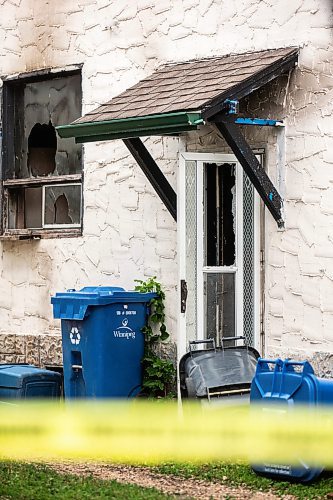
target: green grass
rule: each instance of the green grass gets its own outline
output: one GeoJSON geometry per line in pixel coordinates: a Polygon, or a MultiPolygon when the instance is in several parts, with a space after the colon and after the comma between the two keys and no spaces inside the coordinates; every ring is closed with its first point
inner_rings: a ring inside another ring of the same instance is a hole
{"type": "Polygon", "coordinates": [[[312,484],[305,485],[294,483],[277,481],[257,476],[249,466],[241,463],[237,464],[218,463],[205,465],[185,464],[181,465],[179,464],[167,463],[153,468],[157,472],[167,474],[172,474],[186,478],[194,478],[211,481],[215,481],[230,486],[244,486],[255,491],[271,491],[279,496],[288,494],[300,499],[309,500],[326,498],[327,494],[333,492],[333,474],[324,474],[323,477],[312,484]]]}
{"type": "Polygon", "coordinates": [[[11,462],[0,462],[0,500],[7,500],[11,499],[20,500],[63,500],[106,499],[110,500],[114,499],[119,500],[157,500],[166,498],[170,499],[176,497],[165,495],[156,489],[139,487],[134,485],[120,484],[115,481],[95,479],[91,477],[82,477],[66,474],[60,474],[43,465],[26,464],[11,462]]]}
{"type": "MultiPolygon", "coordinates": [[[[86,499],[147,500],[172,499],[176,497],[166,495],[155,489],[117,483],[117,481],[96,479],[89,476],[76,476],[68,474],[61,474],[44,465],[18,463],[14,462],[0,462],[0,500],[82,500],[86,499]]],[[[203,465],[166,463],[152,468],[156,472],[175,475],[186,478],[194,478],[202,480],[213,481],[230,486],[244,486],[255,491],[273,491],[278,497],[288,494],[304,500],[325,499],[328,493],[333,493],[333,475],[326,474],[321,480],[309,485],[303,485],[292,483],[275,481],[260,477],[253,473],[249,466],[242,464],[233,464],[219,463],[203,465]]]]}

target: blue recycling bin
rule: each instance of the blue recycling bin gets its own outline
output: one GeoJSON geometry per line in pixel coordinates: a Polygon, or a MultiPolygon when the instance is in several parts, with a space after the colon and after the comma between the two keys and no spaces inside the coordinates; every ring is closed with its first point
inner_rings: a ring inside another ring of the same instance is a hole
{"type": "Polygon", "coordinates": [[[71,290],[64,293],[57,293],[52,299],[54,318],[61,318],[64,376],[64,388],[65,398],[130,398],[135,396],[140,392],[142,383],[142,360],[144,352],[144,335],[141,330],[146,325],[149,303],[157,294],[127,291],[119,287],[84,287],[79,291],[71,290]]]}
{"type": "Polygon", "coordinates": [[[61,396],[62,378],[59,373],[44,369],[28,364],[0,364],[0,400],[17,400],[37,398],[59,399],[61,396]]]}
{"type": "MultiPolygon", "coordinates": [[[[274,411],[274,405],[279,405],[279,412],[284,406],[286,411],[298,406],[305,406],[314,407],[320,405],[333,405],[333,380],[318,378],[309,362],[301,362],[281,359],[271,360],[259,359],[257,364],[256,373],[251,386],[250,403],[274,411]]],[[[288,479],[306,483],[314,480],[323,471],[323,467],[310,467],[300,459],[299,464],[258,464],[252,465],[253,470],[262,475],[281,480],[288,479]]]]}

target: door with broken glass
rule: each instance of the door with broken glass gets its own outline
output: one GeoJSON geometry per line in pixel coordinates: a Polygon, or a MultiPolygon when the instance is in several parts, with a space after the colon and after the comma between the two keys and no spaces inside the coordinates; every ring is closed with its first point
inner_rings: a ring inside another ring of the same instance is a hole
{"type": "Polygon", "coordinates": [[[259,211],[259,203],[252,186],[242,168],[233,155],[199,154],[183,153],[180,164],[179,239],[181,282],[181,297],[182,311],[180,315],[179,344],[182,353],[188,350],[188,341],[202,339],[214,339],[217,345],[222,345],[226,337],[244,336],[246,345],[258,346],[259,314],[258,292],[259,278],[259,247],[258,243],[259,211]]]}

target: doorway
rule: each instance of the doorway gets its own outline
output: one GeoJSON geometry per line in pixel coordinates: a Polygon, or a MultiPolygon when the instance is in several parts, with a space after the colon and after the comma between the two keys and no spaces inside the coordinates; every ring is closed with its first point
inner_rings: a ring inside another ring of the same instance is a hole
{"type": "Polygon", "coordinates": [[[260,314],[261,308],[260,277],[260,202],[252,184],[234,155],[194,153],[182,153],[180,161],[179,192],[178,200],[179,228],[178,233],[181,293],[186,295],[186,302],[181,296],[182,308],[179,318],[179,333],[178,346],[181,356],[188,351],[188,341],[213,338],[217,346],[223,345],[225,337],[245,336],[245,344],[260,349],[260,314]]]}

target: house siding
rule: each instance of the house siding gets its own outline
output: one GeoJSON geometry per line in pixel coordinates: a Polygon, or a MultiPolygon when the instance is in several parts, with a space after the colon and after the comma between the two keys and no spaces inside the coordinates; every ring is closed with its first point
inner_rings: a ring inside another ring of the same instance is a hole
{"type": "MultiPolygon", "coordinates": [[[[129,1],[83,0],[40,3],[32,0],[9,0],[0,3],[0,74],[4,76],[47,68],[58,68],[82,63],[83,112],[90,111],[148,75],[165,62],[288,46],[301,46],[299,66],[290,78],[284,77],[254,94],[248,103],[249,111],[259,116],[285,119],[285,165],[277,159],[277,130],[262,129],[245,130],[251,146],[266,148],[266,169],[285,199],[285,230],[279,230],[268,212],[265,216],[265,355],[318,359],[318,366],[333,371],[333,269],[333,169],[333,105],[333,78],[332,9],[330,0],[274,0],[264,1],[180,0],[141,0],[129,1]]],[[[88,285],[114,285],[132,289],[135,279],[156,276],[166,289],[167,328],[176,340],[178,302],[177,227],[121,141],[84,145],[84,212],[82,237],[34,241],[0,241],[0,361],[36,359],[37,364],[60,363],[59,321],[53,320],[50,298],[56,291],[88,285]]],[[[179,148],[198,151],[227,151],[225,143],[208,127],[180,138],[150,138],[145,143],[176,191],[179,148]]]]}

